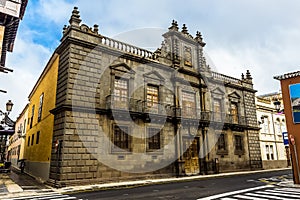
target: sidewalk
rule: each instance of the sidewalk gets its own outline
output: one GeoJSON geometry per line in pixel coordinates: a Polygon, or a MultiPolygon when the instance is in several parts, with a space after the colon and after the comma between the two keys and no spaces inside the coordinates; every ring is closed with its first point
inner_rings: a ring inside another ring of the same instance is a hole
{"type": "MultiPolygon", "coordinates": [[[[174,178],[154,179],[135,181],[106,183],[80,186],[75,186],[60,188],[58,189],[47,186],[44,185],[28,175],[24,174],[14,171],[9,174],[0,174],[0,199],[10,198],[15,197],[20,197],[40,195],[43,193],[53,193],[68,194],[81,192],[102,190],[109,189],[127,187],[136,187],[140,186],[165,183],[186,181],[191,180],[201,180],[209,178],[218,177],[224,177],[229,176],[249,174],[276,171],[285,170],[291,168],[283,168],[279,169],[263,170],[253,171],[233,172],[208,175],[202,175],[186,177],[174,178]],[[24,183],[29,184],[36,187],[36,189],[30,190],[21,187],[24,187],[24,183]]],[[[289,178],[282,182],[277,183],[275,184],[279,186],[290,187],[300,187],[300,186],[294,185],[292,179],[289,178]]]]}

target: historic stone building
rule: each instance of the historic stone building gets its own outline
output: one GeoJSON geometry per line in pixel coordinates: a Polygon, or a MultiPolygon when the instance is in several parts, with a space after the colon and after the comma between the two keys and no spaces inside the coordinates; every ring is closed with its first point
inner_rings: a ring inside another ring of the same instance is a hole
{"type": "Polygon", "coordinates": [[[86,182],[100,182],[114,180],[143,178],[147,177],[178,176],[255,169],[262,168],[255,103],[255,92],[249,70],[240,80],[212,71],[206,63],[203,53],[204,43],[201,34],[197,32],[196,37],[190,36],[185,24],[180,32],[177,24],[174,20],[168,32],[164,33],[162,46],[153,52],[106,37],[98,33],[98,25],[91,28],[81,23],[79,12],[75,7],[68,24],[64,29],[61,43],[55,51],[59,58],[55,108],[50,111],[54,116],[53,142],[50,165],[49,183],[54,183],[60,186],[86,182]]]}

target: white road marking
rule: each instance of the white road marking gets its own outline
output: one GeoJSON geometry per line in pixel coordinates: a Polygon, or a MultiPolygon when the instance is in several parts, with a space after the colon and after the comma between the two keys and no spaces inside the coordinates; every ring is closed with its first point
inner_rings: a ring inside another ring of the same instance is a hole
{"type": "Polygon", "coordinates": [[[197,199],[200,200],[211,200],[224,197],[237,194],[243,193],[255,190],[258,190],[266,188],[272,188],[275,186],[271,185],[264,185],[266,186],[262,186],[251,188],[240,190],[229,192],[221,194],[211,196],[203,198],[197,199]]]}

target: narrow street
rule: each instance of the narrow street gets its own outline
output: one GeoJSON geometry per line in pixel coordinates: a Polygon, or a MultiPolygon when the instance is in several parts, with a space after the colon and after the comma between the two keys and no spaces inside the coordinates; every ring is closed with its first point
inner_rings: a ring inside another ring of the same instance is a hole
{"type": "Polygon", "coordinates": [[[209,196],[253,188],[261,186],[271,185],[277,183],[286,179],[291,179],[291,170],[283,170],[285,171],[266,172],[253,174],[233,176],[228,177],[210,178],[203,180],[196,180],[185,182],[179,182],[167,184],[163,184],[129,188],[101,191],[83,193],[73,194],[69,195],[74,196],[80,199],[88,200],[97,199],[105,200],[122,199],[143,199],[147,200],[152,199],[192,199],[190,200],[201,199],[209,196]]]}

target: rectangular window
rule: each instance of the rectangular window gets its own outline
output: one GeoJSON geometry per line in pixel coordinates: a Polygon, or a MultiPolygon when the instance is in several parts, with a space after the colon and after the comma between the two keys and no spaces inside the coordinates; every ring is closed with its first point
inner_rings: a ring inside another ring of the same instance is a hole
{"type": "Polygon", "coordinates": [[[122,79],[116,77],[115,79],[114,86],[114,108],[120,108],[127,109],[128,107],[128,80],[122,79]]]}
{"type": "Polygon", "coordinates": [[[230,112],[232,119],[232,123],[237,124],[238,124],[238,107],[237,103],[231,103],[231,107],[230,112]]]}
{"type": "Polygon", "coordinates": [[[218,141],[218,150],[226,150],[225,135],[226,134],[221,133],[223,134],[220,134],[218,141]]]}
{"type": "Polygon", "coordinates": [[[161,148],[161,134],[160,129],[154,128],[148,128],[147,142],[148,146],[148,150],[157,150],[161,148]]]}
{"type": "Polygon", "coordinates": [[[213,105],[214,113],[214,120],[216,121],[220,121],[222,120],[221,115],[221,100],[219,99],[214,99],[213,105]]]}
{"type": "Polygon", "coordinates": [[[150,112],[154,113],[158,113],[158,109],[159,95],[159,88],[157,86],[149,85],[147,87],[147,107],[150,112]]]}
{"type": "Polygon", "coordinates": [[[274,160],[274,154],[273,149],[273,145],[270,145],[270,156],[271,160],[274,160]]]}
{"type": "Polygon", "coordinates": [[[196,108],[195,97],[195,93],[182,91],[182,116],[187,117],[196,117],[196,108]]]}
{"type": "Polygon", "coordinates": [[[127,126],[120,126],[114,125],[113,130],[114,128],[113,142],[114,146],[124,150],[126,150],[130,151],[131,147],[131,136],[127,134],[129,130],[127,126]]]}
{"type": "Polygon", "coordinates": [[[40,97],[39,105],[38,112],[38,122],[40,122],[42,117],[42,111],[43,103],[44,93],[42,93],[40,97]]]}
{"type": "Polygon", "coordinates": [[[266,145],[266,154],[267,160],[270,160],[270,152],[269,145],[266,145]]]}
{"type": "Polygon", "coordinates": [[[34,143],[34,135],[33,133],[31,141],[31,145],[35,144],[34,143]]]}
{"type": "Polygon", "coordinates": [[[34,113],[35,105],[32,106],[32,111],[30,121],[30,127],[31,129],[33,125],[33,121],[34,113]]]}
{"type": "Polygon", "coordinates": [[[26,118],[24,121],[23,133],[25,133],[26,129],[26,118]]]}
{"type": "Polygon", "coordinates": [[[40,132],[39,130],[37,133],[36,144],[39,144],[40,132]]]}
{"type": "Polygon", "coordinates": [[[240,154],[241,153],[243,152],[243,140],[241,135],[235,135],[235,147],[236,153],[240,154]]]}
{"type": "Polygon", "coordinates": [[[27,146],[31,145],[30,144],[30,135],[28,138],[28,142],[27,146]]]}
{"type": "Polygon", "coordinates": [[[265,116],[263,122],[263,128],[262,126],[263,131],[262,129],[263,133],[265,133],[269,134],[270,133],[269,128],[269,120],[268,116],[265,116]]]}

